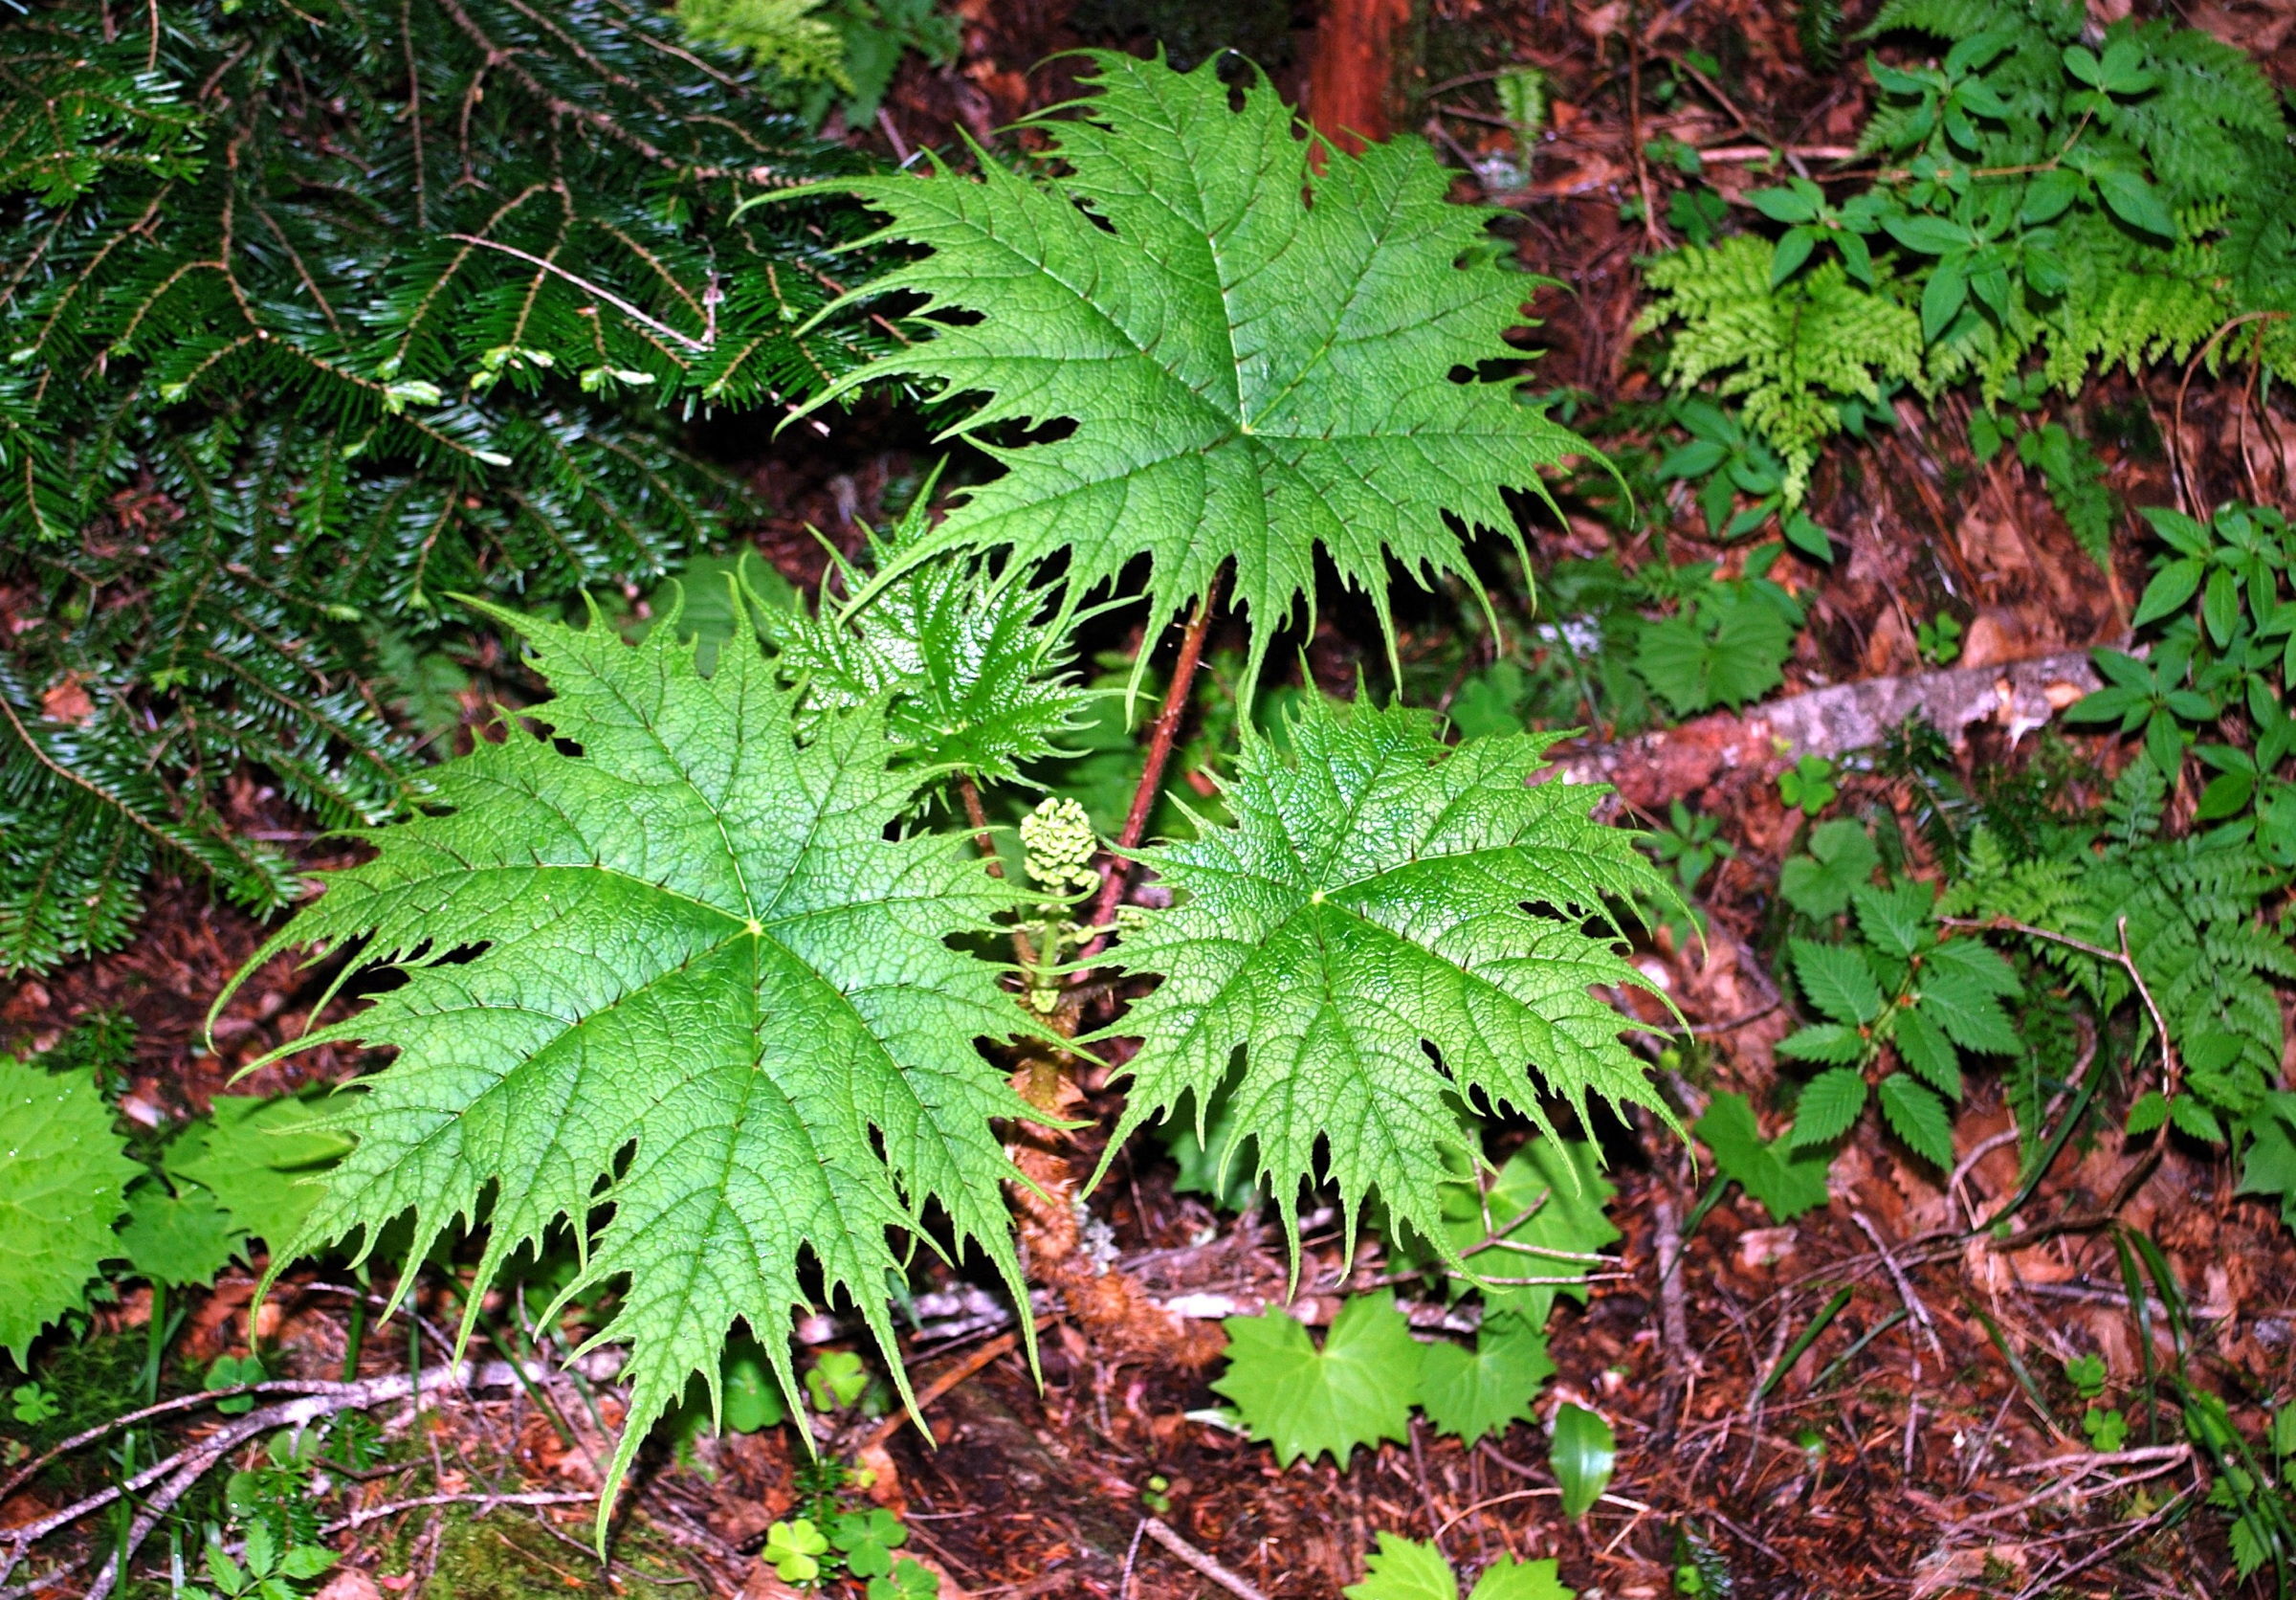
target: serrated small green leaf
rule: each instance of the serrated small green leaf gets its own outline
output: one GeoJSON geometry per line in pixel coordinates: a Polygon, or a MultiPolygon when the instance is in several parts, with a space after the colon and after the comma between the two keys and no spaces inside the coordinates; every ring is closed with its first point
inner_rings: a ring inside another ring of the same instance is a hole
{"type": "Polygon", "coordinates": [[[2021,987],[2006,961],[1976,939],[1955,939],[1943,944],[1925,958],[1916,985],[1919,1011],[1963,1049],[2014,1056],[2024,1048],[1999,1001],[2020,992],[2021,987]]]}
{"type": "Polygon", "coordinates": [[[1844,1065],[1862,1061],[1868,1053],[1871,1042],[1855,1025],[1826,1023],[1804,1028],[1786,1037],[1776,1046],[1777,1053],[1788,1058],[1830,1065],[1844,1065]]]}
{"type": "Polygon", "coordinates": [[[1951,1100],[1959,1100],[1963,1092],[1957,1054],[1952,1042],[1919,1007],[1900,1011],[1896,1020],[1893,1041],[1906,1065],[1923,1080],[1951,1100]]]}
{"type": "Polygon", "coordinates": [[[1821,1147],[1794,1150],[1786,1140],[1763,1142],[1750,1100],[1743,1094],[1725,1092],[1714,1095],[1693,1131],[1710,1148],[1720,1175],[1735,1181],[1780,1224],[1828,1201],[1827,1173],[1833,1155],[1821,1147]]]}
{"type": "Polygon", "coordinates": [[[1380,1531],[1377,1536],[1377,1549],[1366,1557],[1365,1579],[1341,1590],[1347,1600],[1458,1600],[1457,1580],[1447,1561],[1434,1544],[1418,1543],[1392,1532],[1380,1531]]]}
{"type": "Polygon", "coordinates": [[[2224,1140],[2223,1128],[2216,1116],[2196,1095],[2178,1095],[2168,1102],[2169,1119],[2180,1132],[2208,1144],[2222,1144],[2224,1140]]]}
{"type": "MultiPolygon", "coordinates": [[[[1458,1600],[1455,1573],[1435,1544],[1412,1542],[1389,1531],[1379,1533],[1377,1550],[1366,1559],[1366,1579],[1342,1590],[1348,1600],[1458,1600]]],[[[1556,1559],[1521,1561],[1504,1552],[1483,1569],[1468,1600],[1576,1600],[1576,1592],[1561,1585],[1556,1559]]]]}
{"type": "Polygon", "coordinates": [[[1557,1560],[1551,1558],[1524,1561],[1504,1553],[1483,1570],[1468,1600],[1576,1600],[1577,1592],[1560,1583],[1557,1560]]]}
{"type": "Polygon", "coordinates": [[[1865,826],[1843,818],[1820,824],[1811,833],[1808,854],[1788,858],[1781,871],[1780,890],[1790,904],[1804,915],[1820,921],[1839,914],[1848,906],[1853,890],[1868,882],[1881,859],[1865,826]]]}
{"type": "Polygon", "coordinates": [[[1477,583],[1454,526],[1515,532],[1506,488],[1546,494],[1537,468],[1590,447],[1512,393],[1512,381],[1455,383],[1451,374],[1521,358],[1502,336],[1520,322],[1530,280],[1500,263],[1486,244],[1490,211],[1447,203],[1448,177],[1425,143],[1408,134],[1354,154],[1297,137],[1293,114],[1264,78],[1231,91],[1217,52],[1190,74],[1115,52],[1091,52],[1084,97],[1028,123],[1047,143],[1030,178],[983,156],[977,180],[945,167],[838,185],[891,219],[883,235],[926,249],[858,293],[922,296],[920,338],[828,390],[911,377],[986,397],[962,425],[976,435],[1002,421],[1072,419],[1066,438],[1017,448],[978,441],[1006,473],[969,493],[916,553],[1007,544],[1021,569],[1057,555],[1076,594],[1114,581],[1143,555],[1156,622],[1187,609],[1233,563],[1232,591],[1251,619],[1249,678],[1276,628],[1314,595],[1317,547],[1386,622],[1390,566],[1477,583]],[[956,324],[933,316],[955,309],[976,319],[956,324]]]}
{"type": "Polygon", "coordinates": [[[2148,1090],[2130,1106],[2125,1124],[2125,1132],[2132,1137],[2153,1132],[2169,1116],[2168,1101],[2159,1090],[2148,1090]]]}
{"type": "Polygon", "coordinates": [[[1910,957],[1931,939],[1934,893],[1928,885],[1907,881],[1886,889],[1863,883],[1851,891],[1860,931],[1868,944],[1901,961],[1910,957]]]}
{"type": "Polygon", "coordinates": [[[174,1287],[208,1285],[229,1261],[245,1235],[232,1218],[207,1190],[195,1188],[179,1196],[156,1180],[138,1185],[128,1196],[129,1216],[120,1229],[119,1249],[139,1276],[174,1287]]]}
{"type": "Polygon", "coordinates": [[[1254,1437],[1272,1443],[1279,1466],[1328,1453],[1344,1470],[1355,1448],[1407,1437],[1410,1409],[1418,1397],[1423,1353],[1389,1289],[1347,1300],[1318,1350],[1302,1324],[1277,1307],[1257,1316],[1226,1318],[1228,1367],[1210,1388],[1232,1402],[1254,1437]]]}
{"type": "Polygon", "coordinates": [[[56,1317],[81,1306],[83,1290],[104,1258],[118,1253],[113,1229],[124,1207],[123,1187],[144,1169],[123,1155],[121,1142],[112,1129],[112,1115],[85,1073],[53,1074],[7,1056],[0,1056],[0,1344],[23,1370],[33,1339],[56,1317]]]}
{"type": "Polygon", "coordinates": [[[1424,712],[1306,700],[1290,729],[1290,756],[1248,732],[1225,799],[1237,823],[1139,853],[1176,900],[1115,946],[1126,969],[1161,974],[1161,983],[1111,1030],[1143,1041],[1130,1064],[1135,1083],[1110,1150],[1186,1097],[1205,1105],[1223,1089],[1293,1240],[1302,1183],[1332,1181],[1350,1223],[1373,1191],[1393,1219],[1447,1252],[1443,1174],[1473,1160],[1452,1106],[1514,1108],[1554,1139],[1542,1092],[1583,1109],[1591,1098],[1661,1108],[1642,1065],[1618,1040],[1623,1021],[1589,986],[1644,983],[1614,943],[1583,931],[1610,899],[1669,893],[1627,833],[1587,820],[1596,789],[1529,779],[1543,767],[1552,738],[1509,733],[1445,747],[1424,712]]]}
{"type": "Polygon", "coordinates": [[[1425,1346],[1420,1380],[1419,1402],[1437,1432],[1462,1438],[1469,1447],[1487,1434],[1503,1433],[1512,1423],[1530,1420],[1538,1391],[1556,1369],[1549,1356],[1544,1331],[1522,1316],[1509,1314],[1487,1314],[1479,1329],[1473,1352],[1447,1341],[1425,1346]]]}
{"type": "Polygon", "coordinates": [[[1829,1018],[1843,1025],[1871,1023],[1879,1015],[1884,999],[1872,972],[1858,950],[1852,945],[1825,944],[1799,938],[1790,941],[1796,973],[1806,999],[1829,1018]]]}
{"type": "Polygon", "coordinates": [[[1845,1065],[1820,1075],[1804,1087],[1796,1103],[1796,1121],[1785,1141],[1794,1149],[1828,1143],[1849,1130],[1866,1104],[1868,1090],[1861,1070],[1845,1065]]]}
{"type": "Polygon", "coordinates": [[[1914,1151],[1940,1167],[1949,1168],[1954,1164],[1950,1116],[1945,1105],[1934,1093],[1908,1074],[1898,1072],[1882,1079],[1875,1094],[1889,1127],[1914,1151]]]}
{"type": "Polygon", "coordinates": [[[350,1141],[334,1123],[317,1096],[270,1097],[213,1096],[210,1119],[187,1126],[163,1151],[163,1166],[171,1180],[199,1186],[214,1195],[238,1232],[276,1247],[295,1237],[323,1193],[323,1175],[350,1148],[350,1141]]]}

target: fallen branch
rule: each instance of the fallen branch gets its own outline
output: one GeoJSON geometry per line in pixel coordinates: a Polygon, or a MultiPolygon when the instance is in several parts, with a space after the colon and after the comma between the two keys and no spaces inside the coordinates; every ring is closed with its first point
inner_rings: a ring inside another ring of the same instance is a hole
{"type": "Polygon", "coordinates": [[[409,1374],[393,1374],[348,1384],[321,1382],[276,1382],[246,1387],[254,1393],[287,1391],[295,1397],[256,1409],[186,1449],[48,1516],[0,1533],[0,1582],[8,1577],[31,1546],[51,1534],[124,1498],[149,1490],[116,1559],[89,1591],[88,1600],[104,1600],[118,1575],[166,1512],[228,1454],[249,1440],[275,1430],[299,1427],[346,1411],[364,1410],[445,1389],[512,1388],[521,1375],[509,1362],[496,1361],[426,1368],[417,1380],[409,1374]]]}
{"type": "Polygon", "coordinates": [[[1561,757],[1558,768],[1573,779],[1613,784],[1626,801],[1646,811],[1702,791],[1730,770],[1765,771],[1807,754],[1836,757],[1878,744],[1909,717],[1920,717],[1957,745],[1977,722],[1998,722],[2012,744],[2101,683],[2085,649],[1997,665],[1951,669],[1868,679],[1784,696],[1738,714],[1717,713],[1659,732],[1582,749],[1561,757]]]}

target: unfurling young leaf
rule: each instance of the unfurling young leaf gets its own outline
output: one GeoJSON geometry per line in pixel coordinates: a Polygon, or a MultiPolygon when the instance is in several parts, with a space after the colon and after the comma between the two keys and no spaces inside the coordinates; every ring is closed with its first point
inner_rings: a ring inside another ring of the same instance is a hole
{"type": "Polygon", "coordinates": [[[1059,554],[1073,594],[1112,582],[1141,555],[1156,621],[1189,608],[1232,561],[1234,600],[1249,612],[1251,679],[1277,626],[1314,596],[1316,550],[1387,619],[1389,565],[1478,586],[1454,525],[1515,534],[1504,488],[1545,494],[1538,469],[1592,447],[1515,396],[1512,380],[1454,382],[1451,373],[1523,358],[1504,338],[1536,282],[1503,264],[1484,230],[1495,212],[1449,204],[1447,176],[1425,143],[1407,135],[1353,154],[1298,137],[1292,113],[1264,78],[1247,86],[1236,110],[1217,54],[1188,75],[1119,53],[1094,53],[1085,100],[1027,122],[1048,144],[1034,179],[982,156],[979,180],[947,169],[837,184],[890,218],[881,237],[927,249],[855,296],[921,295],[920,339],[832,386],[825,399],[860,385],[910,377],[984,398],[961,426],[1007,472],[968,494],[906,564],[950,549],[1010,546],[1015,572],[1059,554]],[[998,422],[1065,419],[1075,431],[1058,441],[1008,448],[977,437],[998,422]]]}
{"type": "MultiPolygon", "coordinates": [[[[982,569],[981,557],[942,555],[909,571],[858,609],[837,615],[837,602],[824,597],[818,617],[801,609],[764,611],[786,677],[803,684],[807,716],[889,697],[889,731],[926,768],[952,768],[985,782],[1018,783],[1020,765],[1050,757],[1078,727],[1090,696],[1068,673],[1066,634],[1045,625],[1043,598],[1018,585],[998,586],[982,569]]],[[[872,542],[875,568],[894,566],[926,536],[927,482],[893,540],[872,542]]],[[[863,589],[867,575],[839,556],[840,578],[848,595],[863,589]]]]}
{"type": "Polygon", "coordinates": [[[306,1043],[356,1038],[397,1048],[397,1059],[349,1100],[340,1124],[357,1139],[297,1238],[275,1261],[358,1232],[366,1250],[390,1221],[411,1212],[413,1258],[491,1194],[488,1241],[469,1301],[519,1248],[611,1206],[565,1296],[620,1281],[621,1305],[598,1339],[628,1343],[632,1396],[599,1517],[648,1429],[700,1370],[715,1389],[728,1329],[745,1322],[766,1353],[791,1410],[802,1410],[784,1328],[816,1295],[849,1293],[892,1366],[896,1344],[882,1290],[901,1260],[886,1235],[937,1205],[960,1242],[975,1241],[1023,1295],[1000,1184],[1013,1173],[990,1119],[1031,1115],[974,1046],[1027,1028],[989,965],[950,947],[950,937],[988,931],[1022,891],[993,878],[951,838],[886,835],[914,795],[879,704],[824,715],[809,743],[797,740],[792,697],[754,643],[729,641],[706,679],[668,625],[634,649],[596,623],[585,632],[490,611],[526,637],[556,698],[527,710],[550,737],[513,728],[435,771],[429,815],[366,834],[375,857],[329,878],[327,892],[272,942],[329,948],[365,935],[367,962],[399,964],[408,982],[306,1043]]]}
{"type": "Polygon", "coordinates": [[[1318,1349],[1298,1321],[1277,1307],[1256,1316],[1225,1319],[1228,1367],[1210,1387],[1232,1402],[1254,1437],[1272,1443],[1279,1466],[1328,1452],[1343,1469],[1356,1447],[1408,1437],[1410,1409],[1419,1395],[1422,1352],[1389,1289],[1346,1300],[1318,1349]]]}
{"type": "Polygon", "coordinates": [[[1110,1031],[1141,1038],[1126,1109],[1109,1149],[1185,1098],[1206,1106],[1243,1058],[1226,1097],[1296,1250],[1300,1186],[1325,1177],[1337,1188],[1350,1230],[1374,1190],[1389,1215],[1457,1260],[1446,1222],[1444,1171],[1468,1171],[1474,1159],[1453,1108],[1514,1110],[1556,1138],[1541,1102],[1542,1088],[1587,1117],[1589,1097],[1668,1114],[1618,1035],[1625,1023],[1589,987],[1645,984],[1607,931],[1605,904],[1668,891],[1628,833],[1587,819],[1600,789],[1555,781],[1532,785],[1553,738],[1503,734],[1445,747],[1426,713],[1308,700],[1289,731],[1290,757],[1249,732],[1225,798],[1237,822],[1140,853],[1177,900],[1116,947],[1126,968],[1160,974],[1161,984],[1110,1031]]]}

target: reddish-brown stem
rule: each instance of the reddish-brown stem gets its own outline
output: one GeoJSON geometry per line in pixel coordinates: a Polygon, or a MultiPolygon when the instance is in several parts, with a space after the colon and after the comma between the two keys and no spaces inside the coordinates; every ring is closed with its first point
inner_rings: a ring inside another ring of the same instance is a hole
{"type": "MultiPolygon", "coordinates": [[[[1152,728],[1146,763],[1115,846],[1119,852],[1136,849],[1143,835],[1191,694],[1219,585],[1216,576],[1202,597],[1183,633],[1169,687],[1152,728]]],[[[1089,926],[1103,926],[1111,921],[1122,897],[1130,864],[1120,854],[1110,860],[1089,926]]]]}

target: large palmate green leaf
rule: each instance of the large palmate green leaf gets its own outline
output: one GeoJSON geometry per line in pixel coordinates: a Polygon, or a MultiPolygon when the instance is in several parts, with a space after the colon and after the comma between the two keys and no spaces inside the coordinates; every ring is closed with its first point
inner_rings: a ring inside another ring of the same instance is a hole
{"type": "Polygon", "coordinates": [[[55,1074],[0,1055],[0,1344],[22,1368],[31,1341],[51,1320],[80,1305],[82,1293],[101,1259],[117,1253],[112,1226],[123,1210],[123,1186],[142,1170],[124,1156],[109,1111],[85,1074],[55,1074]]]}
{"type": "Polygon", "coordinates": [[[1238,821],[1140,854],[1179,900],[1116,947],[1122,965],[1163,979],[1114,1030],[1143,1040],[1129,1067],[1136,1081],[1114,1144],[1191,1094],[1204,1107],[1243,1057],[1226,1100],[1295,1241],[1299,1188],[1322,1167],[1353,1218],[1374,1189],[1391,1216],[1458,1259],[1445,1210],[1447,1171],[1470,1171],[1478,1161],[1456,1112],[1513,1109],[1556,1136],[1540,1102],[1542,1087],[1586,1115],[1589,1096],[1667,1111],[1618,1035],[1625,1023],[1592,989],[1645,984],[1603,922],[1606,902],[1668,892],[1627,832],[1598,825],[1587,814],[1603,790],[1556,780],[1533,786],[1553,738],[1507,733],[1445,747],[1426,713],[1310,700],[1289,731],[1290,758],[1248,731],[1225,800],[1238,821]]]}
{"type": "Polygon", "coordinates": [[[611,1205],[567,1294],[620,1280],[620,1308],[597,1340],[628,1343],[632,1399],[600,1516],[646,1432],[699,1370],[715,1388],[727,1331],[743,1321],[768,1353],[792,1411],[801,1410],[785,1329],[793,1309],[846,1291],[892,1360],[895,1346],[883,1286],[900,1263],[887,1231],[911,1228],[931,1202],[1021,1290],[1000,1183],[1013,1174],[990,1120],[1030,1114],[975,1047],[1027,1026],[988,965],[949,947],[950,936],[984,931],[1014,897],[951,838],[886,835],[912,797],[878,704],[829,715],[800,744],[789,692],[751,639],[729,640],[705,678],[672,625],[632,649],[601,624],[583,632],[490,611],[527,637],[557,698],[529,711],[550,737],[514,729],[436,771],[430,815],[365,833],[375,858],[342,874],[274,943],[326,947],[367,935],[366,959],[404,967],[407,983],[312,1040],[359,1038],[399,1051],[342,1115],[358,1144],[335,1170],[294,1247],[303,1250],[413,1214],[412,1257],[492,1196],[478,1290],[519,1248],[611,1205]]]}
{"type": "Polygon", "coordinates": [[[1051,158],[1030,177],[984,157],[978,181],[945,169],[838,184],[891,218],[881,236],[928,250],[856,293],[921,295],[920,339],[830,388],[913,377],[982,400],[961,426],[1008,470],[966,498],[912,561],[949,547],[1010,545],[1018,567],[1060,554],[1075,592],[1117,578],[1137,557],[1148,557],[1147,587],[1159,618],[1189,606],[1232,561],[1235,597],[1251,612],[1255,666],[1273,628],[1314,594],[1315,547],[1386,616],[1387,562],[1476,583],[1462,551],[1461,527],[1515,530],[1502,488],[1542,491],[1537,469],[1591,447],[1517,398],[1512,382],[1454,381],[1489,363],[1519,363],[1523,353],[1504,341],[1536,281],[1508,268],[1484,228],[1493,211],[1447,204],[1448,177],[1423,142],[1406,136],[1354,155],[1326,148],[1320,174],[1291,109],[1264,79],[1245,88],[1235,108],[1216,57],[1187,75],[1120,54],[1099,54],[1077,115],[1033,119],[1051,158]],[[1018,420],[1074,422],[1068,437],[1022,448],[981,440],[983,430],[1018,420]]]}

